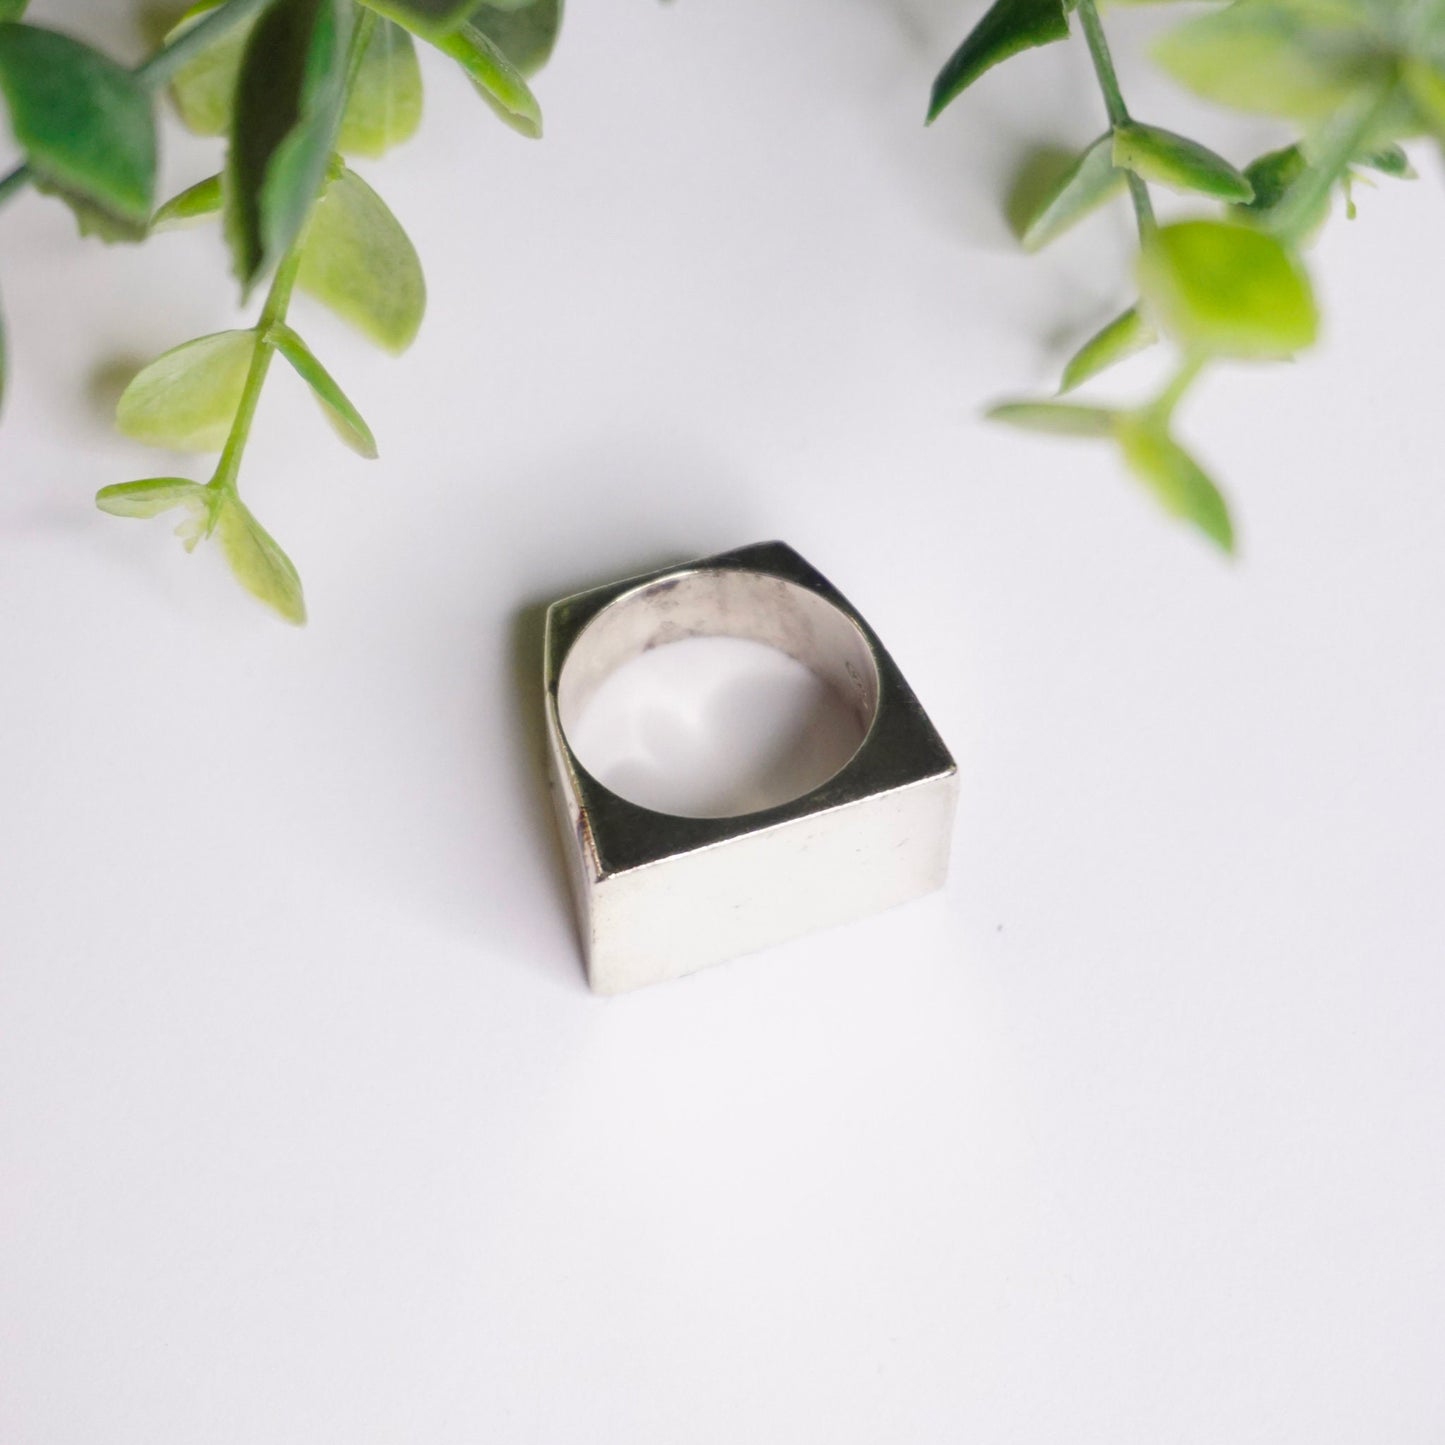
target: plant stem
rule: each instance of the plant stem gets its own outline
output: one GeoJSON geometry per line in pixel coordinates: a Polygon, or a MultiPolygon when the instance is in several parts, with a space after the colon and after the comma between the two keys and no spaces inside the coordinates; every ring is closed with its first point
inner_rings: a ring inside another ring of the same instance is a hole
{"type": "Polygon", "coordinates": [[[1166,425],[1182,397],[1204,367],[1207,359],[1203,354],[1196,352],[1185,356],[1179,368],[1155,400],[1149,405],[1148,410],[1153,413],[1166,425]]]}
{"type": "MultiPolygon", "coordinates": [[[[202,50],[216,42],[224,33],[261,10],[270,0],[227,0],[134,68],[132,74],[149,89],[158,89],[167,83],[177,71],[202,50]]],[[[0,205],[24,187],[32,177],[28,163],[21,163],[0,179],[0,205]]]]}
{"type": "MultiPolygon", "coordinates": [[[[1095,0],[1077,0],[1076,8],[1103,97],[1111,128],[1116,129],[1128,123],[1130,118],[1121,90],[1095,0]]],[[[1127,182],[1141,242],[1147,242],[1155,229],[1155,218],[1147,186],[1141,177],[1132,172],[1127,172],[1127,182]]]]}
{"type": "MultiPolygon", "coordinates": [[[[300,266],[310,217],[321,191],[312,197],[307,217],[293,243],[278,265],[255,328],[256,343],[238,407],[209,487],[235,496],[240,463],[276,346],[275,337],[284,325],[300,266]]],[[[344,92],[337,114],[343,112],[376,20],[374,13],[364,10],[350,41],[344,92]]],[[[235,4],[250,0],[233,0],[235,4]]]]}

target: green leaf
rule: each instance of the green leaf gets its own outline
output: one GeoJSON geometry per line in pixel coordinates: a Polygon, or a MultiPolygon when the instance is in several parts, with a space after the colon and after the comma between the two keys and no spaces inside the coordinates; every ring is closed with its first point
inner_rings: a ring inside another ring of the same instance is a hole
{"type": "Polygon", "coordinates": [[[1309,280],[1296,260],[1276,238],[1256,229],[1226,222],[1190,221],[1161,227],[1140,255],[1139,274],[1142,295],[1159,323],[1188,350],[1241,358],[1279,358],[1313,344],[1319,322],[1309,280]]]}
{"type": "Polygon", "coordinates": [[[470,23],[464,23],[459,29],[435,42],[438,48],[461,65],[483,99],[509,127],[528,138],[541,138],[542,119],[539,105],[520,72],[482,31],[470,23]]]}
{"type": "Polygon", "coordinates": [[[220,451],[237,411],[256,344],[254,330],[231,330],[198,338],[170,350],[141,370],[125,389],[117,405],[117,424],[126,435],[148,444],[181,450],[220,451]]]}
{"type": "Polygon", "coordinates": [[[1227,553],[1233,553],[1235,543],[1234,531],[1227,504],[1220,492],[1191,456],[1168,435],[1161,424],[1147,413],[1121,418],[1117,434],[1125,463],[1169,514],[1190,522],[1227,553]]]}
{"type": "Polygon", "coordinates": [[[1064,0],[996,0],[946,63],[933,84],[927,118],[929,124],[983,73],[1000,62],[1026,49],[1039,47],[1068,37],[1068,26],[1064,0]]]}
{"type": "Polygon", "coordinates": [[[223,551],[236,578],[247,590],[286,620],[296,625],[305,624],[306,612],[300,579],[294,566],[281,548],[233,493],[222,493],[217,508],[216,526],[223,551]]]}
{"type": "Polygon", "coordinates": [[[411,344],[422,322],[426,301],[425,282],[416,250],[390,209],[358,175],[343,167],[317,204],[304,241],[297,284],[387,350],[397,355],[411,344]]]}
{"type": "Polygon", "coordinates": [[[0,21],[12,21],[19,20],[24,14],[27,4],[27,0],[0,0],[0,21]]]}
{"type": "Polygon", "coordinates": [[[1432,66],[1421,60],[1407,59],[1402,66],[1401,72],[1407,94],[1422,127],[1445,145],[1445,59],[1432,66]]]}
{"type": "Polygon", "coordinates": [[[335,431],[348,446],[364,458],[375,459],[378,454],[374,436],[357,410],[299,335],[287,325],[277,327],[272,337],[276,347],[310,388],[335,431]]]}
{"type": "Polygon", "coordinates": [[[1198,95],[1234,109],[1308,122],[1323,120],[1350,100],[1362,84],[1379,79],[1389,63],[1377,45],[1348,23],[1340,23],[1325,7],[1272,3],[1268,0],[1245,0],[1195,18],[1162,38],[1155,48],[1155,59],[1178,81],[1198,95]]]}
{"type": "Polygon", "coordinates": [[[463,22],[477,0],[360,0],[370,9],[429,41],[437,43],[463,22]]]}
{"type": "Polygon", "coordinates": [[[1114,129],[1113,164],[1145,179],[1180,190],[1196,192],[1230,202],[1247,202],[1253,197],[1253,188],[1247,178],[1226,160],[1198,143],[1164,129],[1135,122],[1125,122],[1114,129]]]}
{"type": "MultiPolygon", "coordinates": [[[[208,136],[224,135],[230,127],[233,103],[242,58],[255,21],[241,22],[222,35],[176,73],[171,82],[171,95],[184,124],[195,133],[208,136]]],[[[171,44],[218,4],[220,0],[200,0],[186,11],[164,38],[171,44]]]]}
{"type": "Polygon", "coordinates": [[[166,201],[156,212],[151,223],[152,231],[177,227],[193,220],[204,218],[220,211],[223,203],[221,176],[215,175],[199,182],[166,201]]]}
{"type": "Polygon", "coordinates": [[[562,18],[563,0],[525,0],[520,4],[481,4],[472,9],[468,20],[501,51],[523,77],[530,78],[544,66],[554,50],[562,18]]]}
{"type": "Polygon", "coordinates": [[[156,160],[155,126],[150,95],[130,71],[88,46],[59,33],[24,24],[0,22],[0,88],[8,102],[14,136],[25,153],[37,188],[63,197],[74,209],[83,233],[94,232],[110,238],[138,240],[145,235],[153,202],[156,160]]]}
{"type": "Polygon", "coordinates": [[[259,17],[247,44],[238,80],[226,174],[226,235],[232,251],[234,270],[245,292],[284,255],[299,234],[324,177],[341,116],[352,7],[337,0],[275,0],[259,17]]]}
{"type": "Polygon", "coordinates": [[[95,500],[101,510],[116,516],[150,518],[177,507],[184,507],[187,514],[175,531],[189,553],[212,528],[218,493],[187,478],[162,477],[108,486],[98,490],[95,500]]]}
{"type": "Polygon", "coordinates": [[[1060,387],[1061,394],[1071,391],[1112,365],[1154,344],[1158,334],[1136,306],[1122,313],[1085,342],[1065,365],[1060,387]]]}
{"type": "Polygon", "coordinates": [[[1020,239],[1026,250],[1036,251],[1059,235],[1100,205],[1124,185],[1126,177],[1123,171],[1116,169],[1111,158],[1113,136],[1107,133],[1079,155],[1053,186],[1041,196],[1037,207],[1030,216],[1021,217],[1020,239]]]}
{"type": "Polygon", "coordinates": [[[387,20],[377,22],[369,39],[352,86],[339,130],[338,149],[374,158],[410,138],[418,128],[422,112],[423,84],[415,49],[409,33],[387,20]]]}
{"type": "Polygon", "coordinates": [[[1416,179],[1417,174],[1403,148],[1397,144],[1388,144],[1372,151],[1358,158],[1359,164],[1395,179],[1416,179]]]}
{"type": "Polygon", "coordinates": [[[991,419],[1028,430],[1058,435],[1100,437],[1112,434],[1116,421],[1116,413],[1105,409],[1051,401],[1002,403],[994,406],[985,414],[991,419]]]}

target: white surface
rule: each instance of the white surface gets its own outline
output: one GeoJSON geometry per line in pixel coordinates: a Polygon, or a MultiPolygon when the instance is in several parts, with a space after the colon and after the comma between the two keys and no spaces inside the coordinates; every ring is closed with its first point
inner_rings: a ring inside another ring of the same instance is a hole
{"type": "MultiPolygon", "coordinates": [[[[77,245],[61,210],[29,196],[0,215],[0,262],[15,370],[0,446],[0,1427],[4,1445],[768,1441],[1439,1441],[1445,1269],[1445,748],[1441,175],[1368,193],[1315,256],[1331,335],[1299,365],[1209,379],[1184,422],[1237,501],[1246,556],[1232,568],[1155,515],[1103,453],[989,429],[976,414],[990,396],[1047,384],[1069,341],[1124,298],[1125,219],[1100,220],[1044,258],[1019,257],[994,218],[995,188],[1030,137],[1088,139],[1102,119],[1076,48],[1023,57],[928,133],[917,125],[929,77],[973,11],[948,3],[588,0],[541,85],[550,138],[525,145],[435,66],[424,134],[368,173],[417,237],[434,293],[422,339],[400,363],[373,354],[307,307],[297,322],[373,422],[384,460],[352,460],[283,375],[267,388],[245,492],[302,569],[314,619],[303,634],[274,623],[165,528],[98,515],[95,487],[169,466],[112,435],[88,389],[110,362],[233,323],[233,298],[213,236],[188,232],[130,252],[77,245]],[[539,770],[537,603],[629,571],[777,535],[835,579],[877,628],[960,759],[964,787],[951,888],[910,908],[617,1001],[585,991],[539,770]]],[[[1126,55],[1125,80],[1148,118],[1186,129],[1204,112],[1143,83],[1126,55]]],[[[171,180],[203,175],[210,148],[175,142],[171,180]]],[[[1239,159],[1266,136],[1211,121],[1208,134],[1239,159]]]]}

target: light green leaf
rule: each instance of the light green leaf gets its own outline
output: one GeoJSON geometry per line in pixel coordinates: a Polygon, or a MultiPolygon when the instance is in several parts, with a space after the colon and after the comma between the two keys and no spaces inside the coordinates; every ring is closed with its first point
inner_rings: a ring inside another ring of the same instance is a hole
{"type": "Polygon", "coordinates": [[[237,579],[249,592],[294,625],[303,625],[307,618],[300,578],[294,566],[281,548],[233,493],[222,493],[217,508],[216,525],[223,551],[237,579]]]}
{"type": "Polygon", "coordinates": [[[1156,46],[1155,58],[1176,80],[1200,96],[1234,109],[1308,122],[1323,120],[1349,101],[1363,84],[1379,80],[1388,63],[1376,44],[1348,24],[1340,24],[1325,8],[1272,3],[1268,0],[1244,0],[1193,19],[1165,36],[1156,46]]]}
{"type": "Polygon", "coordinates": [[[273,337],[276,347],[310,388],[335,431],[348,446],[364,458],[375,459],[378,454],[374,436],[357,410],[299,335],[287,325],[277,327],[273,337]]]}
{"type": "Polygon", "coordinates": [[[934,81],[926,122],[932,123],[942,111],[988,69],[1025,49],[1039,47],[1068,37],[1068,25],[1064,0],[997,0],[949,59],[934,81]]]}
{"type": "Polygon", "coordinates": [[[223,204],[221,176],[215,175],[199,182],[172,197],[157,210],[151,222],[152,231],[174,228],[219,212],[223,204]]]}
{"type": "Polygon", "coordinates": [[[1144,249],[1139,264],[1140,289],[1155,319],[1188,350],[1241,358],[1275,358],[1287,356],[1314,343],[1317,329],[1317,312],[1309,281],[1297,261],[1276,238],[1256,229],[1226,222],[1190,221],[1162,227],[1144,249]]]}
{"type": "Polygon", "coordinates": [[[1445,59],[1433,67],[1421,60],[1407,59],[1402,66],[1401,72],[1406,91],[1423,128],[1445,145],[1445,59]]]}
{"type": "Polygon", "coordinates": [[[1253,197],[1253,189],[1247,178],[1226,160],[1198,143],[1164,129],[1135,122],[1127,122],[1114,129],[1113,164],[1143,178],[1175,189],[1200,193],[1229,202],[1246,202],[1253,197]]]}
{"type": "Polygon", "coordinates": [[[543,67],[553,52],[561,23],[563,8],[562,0],[524,0],[518,3],[476,5],[469,15],[469,22],[489,38],[524,77],[530,78],[543,67]]]}
{"type": "Polygon", "coordinates": [[[148,444],[181,450],[220,451],[239,406],[256,341],[254,330],[232,330],[205,336],[175,347],[141,370],[122,393],[117,406],[117,424],[126,435],[148,444]]]}
{"type": "Polygon", "coordinates": [[[1105,409],[1051,401],[1002,403],[994,406],[987,411],[988,418],[1024,429],[1058,435],[1100,437],[1113,434],[1117,414],[1105,409]]]}
{"type": "Polygon", "coordinates": [[[425,282],[416,250],[390,209],[358,175],[343,167],[317,204],[304,241],[298,284],[388,351],[398,355],[412,343],[423,318],[426,302],[425,282]]]}
{"type": "Polygon", "coordinates": [[[1121,418],[1117,434],[1125,463],[1169,514],[1190,522],[1227,553],[1233,553],[1235,543],[1234,531],[1227,504],[1218,489],[1188,453],[1173,440],[1158,421],[1146,414],[1121,418]]]}
{"type": "MultiPolygon", "coordinates": [[[[229,129],[236,86],[243,54],[255,21],[246,19],[224,33],[175,74],[171,83],[171,95],[184,124],[195,133],[208,136],[222,135],[229,129]]],[[[220,0],[200,0],[186,11],[165,37],[170,44],[216,6],[220,0]]]]}
{"type": "Polygon", "coordinates": [[[1113,136],[1107,133],[1079,155],[1053,186],[1043,194],[1033,214],[1021,218],[1020,240],[1027,251],[1036,251],[1095,209],[1124,185],[1126,177],[1123,171],[1116,169],[1111,158],[1113,136]]]}
{"type": "Polygon", "coordinates": [[[1065,366],[1060,387],[1060,394],[1071,391],[1114,364],[1154,344],[1158,335],[1137,307],[1132,307],[1114,319],[1083,344],[1065,366]]]}
{"type": "Polygon", "coordinates": [[[510,128],[529,138],[541,138],[542,118],[539,104],[520,72],[485,34],[470,23],[464,23],[460,28],[436,41],[437,47],[460,64],[467,73],[481,97],[510,128]]]}
{"type": "Polygon", "coordinates": [[[225,229],[243,294],[286,253],[300,231],[322,182],[338,128],[345,91],[346,56],[354,7],[340,0],[274,0],[257,21],[246,47],[237,86],[225,182],[225,229]]]}
{"type": "Polygon", "coordinates": [[[211,529],[218,495],[210,489],[186,478],[161,477],[103,487],[96,495],[97,506],[103,511],[118,516],[150,518],[177,507],[183,507],[187,512],[175,532],[189,552],[211,529]]]}
{"type": "Polygon", "coordinates": [[[429,41],[436,43],[462,23],[477,0],[360,0],[370,9],[429,41]]]}
{"type": "Polygon", "coordinates": [[[423,83],[411,35],[388,20],[376,23],[356,75],[342,119],[338,139],[339,150],[374,158],[410,138],[418,127],[422,113],[423,83]]]}
{"type": "Polygon", "coordinates": [[[12,130],[28,161],[36,188],[62,196],[75,212],[83,233],[95,232],[109,239],[139,240],[145,235],[153,202],[156,160],[156,137],[151,98],[133,74],[103,54],[67,36],[26,24],[0,22],[0,88],[9,104],[12,130]]]}

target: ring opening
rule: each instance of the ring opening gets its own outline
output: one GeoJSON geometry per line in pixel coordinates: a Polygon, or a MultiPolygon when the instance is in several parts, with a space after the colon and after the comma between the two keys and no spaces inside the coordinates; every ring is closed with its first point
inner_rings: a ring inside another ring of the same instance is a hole
{"type": "Polygon", "coordinates": [[[732,816],[761,810],[811,791],[846,766],[867,733],[878,707],[878,672],[868,640],[849,616],[805,588],[781,578],[745,570],[700,568],[641,585],[604,608],[575,638],[557,682],[558,721],[574,753],[595,777],[615,792],[653,810],[688,816],[732,816]]]}

